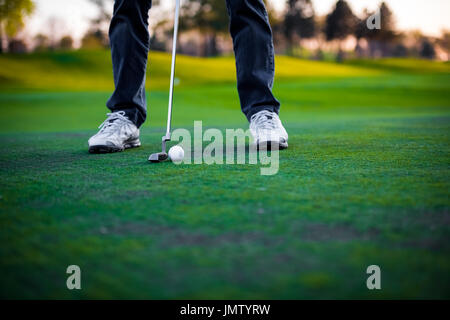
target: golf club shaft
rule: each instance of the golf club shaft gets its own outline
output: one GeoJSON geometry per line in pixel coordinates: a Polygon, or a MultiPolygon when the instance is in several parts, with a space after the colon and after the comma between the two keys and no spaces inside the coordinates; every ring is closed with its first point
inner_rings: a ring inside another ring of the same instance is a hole
{"type": "Polygon", "coordinates": [[[169,101],[168,108],[168,115],[167,126],[166,137],[170,137],[172,114],[173,99],[174,82],[176,59],[177,42],[178,32],[179,18],[180,4],[181,0],[176,0],[174,23],[173,45],[172,52],[171,74],[170,83],[169,101]]]}

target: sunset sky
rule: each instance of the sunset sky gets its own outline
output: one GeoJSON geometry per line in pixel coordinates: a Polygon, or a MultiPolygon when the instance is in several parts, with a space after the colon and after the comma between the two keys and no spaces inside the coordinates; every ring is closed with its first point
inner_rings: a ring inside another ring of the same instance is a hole
{"type": "MultiPolygon", "coordinates": [[[[36,0],[37,9],[34,15],[30,20],[26,30],[26,32],[30,37],[40,32],[48,33],[48,22],[49,18],[54,17],[58,17],[58,24],[55,29],[59,36],[65,34],[71,34],[77,40],[81,37],[88,27],[89,19],[96,14],[95,7],[90,4],[88,0],[36,0]]],[[[450,0],[388,0],[387,2],[395,14],[398,28],[402,30],[420,29],[424,33],[430,35],[438,36],[444,28],[450,31],[450,0]]],[[[359,14],[365,8],[374,9],[381,1],[379,0],[348,0],[355,12],[359,14]]],[[[337,0],[317,0],[313,1],[317,14],[322,15],[328,13],[334,5],[337,0]]],[[[281,9],[286,0],[271,0],[276,7],[281,9]]],[[[169,6],[175,1],[162,0],[165,5],[169,6]]]]}

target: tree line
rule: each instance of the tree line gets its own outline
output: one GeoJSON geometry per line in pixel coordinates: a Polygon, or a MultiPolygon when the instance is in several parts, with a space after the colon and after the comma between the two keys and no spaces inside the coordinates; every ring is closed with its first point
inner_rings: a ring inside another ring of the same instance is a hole
{"type": "MultiPolygon", "coordinates": [[[[432,38],[424,36],[419,32],[401,32],[396,29],[394,14],[386,2],[382,2],[377,11],[365,10],[362,15],[356,15],[346,0],[337,0],[330,12],[324,16],[318,16],[315,11],[312,0],[286,0],[284,10],[278,11],[271,6],[270,1],[265,1],[268,11],[274,37],[274,43],[277,53],[308,58],[321,59],[331,57],[342,61],[346,56],[367,57],[408,56],[419,56],[432,59],[436,57],[436,48],[449,54],[449,32],[444,32],[441,38],[432,38]],[[375,14],[379,16],[380,28],[368,29],[367,20],[375,14]]],[[[180,26],[181,30],[179,51],[186,54],[206,56],[213,56],[231,53],[232,47],[228,33],[229,23],[225,0],[184,0],[181,12],[180,26]]],[[[13,37],[25,25],[25,18],[33,12],[34,5],[32,0],[0,0],[0,44],[5,37],[9,39],[7,47],[12,51],[21,51],[20,41],[13,37]]],[[[87,49],[101,48],[109,46],[107,32],[112,10],[113,0],[89,0],[97,9],[98,15],[90,21],[90,26],[81,40],[81,47],[87,49]]],[[[151,46],[153,50],[169,51],[172,31],[172,13],[158,1],[153,0],[153,10],[159,13],[151,18],[151,46]]],[[[53,39],[48,35],[41,33],[34,37],[34,51],[53,50],[71,50],[74,46],[74,41],[70,35],[63,36],[59,39],[53,39]]]]}

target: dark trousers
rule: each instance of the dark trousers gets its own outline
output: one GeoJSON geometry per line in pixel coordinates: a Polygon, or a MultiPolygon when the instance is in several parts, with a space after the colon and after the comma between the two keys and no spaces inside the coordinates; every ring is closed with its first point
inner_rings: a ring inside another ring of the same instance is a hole
{"type": "MultiPolygon", "coordinates": [[[[249,120],[253,114],[262,110],[270,110],[278,113],[280,105],[272,93],[272,89],[274,77],[274,52],[271,28],[269,24],[267,11],[262,0],[226,0],[230,22],[230,32],[233,39],[237,73],[237,84],[242,110],[249,120]]],[[[115,91],[107,103],[108,108],[113,112],[123,110],[139,128],[146,119],[145,77],[149,47],[148,14],[152,4],[152,0],[115,0],[114,12],[109,31],[114,75],[115,91]]]]}

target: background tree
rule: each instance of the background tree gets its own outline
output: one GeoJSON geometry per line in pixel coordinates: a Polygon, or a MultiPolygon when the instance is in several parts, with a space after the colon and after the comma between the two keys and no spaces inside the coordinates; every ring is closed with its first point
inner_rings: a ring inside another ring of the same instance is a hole
{"type": "Polygon", "coordinates": [[[94,18],[91,21],[91,25],[92,24],[94,28],[101,29],[103,29],[107,28],[109,24],[112,17],[111,12],[112,14],[112,11],[113,1],[109,0],[90,0],[90,2],[96,6],[98,10],[98,15],[94,18]]]}
{"type": "Polygon", "coordinates": [[[434,45],[428,39],[424,39],[424,40],[421,45],[420,52],[420,56],[423,58],[430,59],[434,59],[436,55],[436,50],[435,52],[434,45]]]}
{"type": "Polygon", "coordinates": [[[396,38],[395,25],[395,21],[394,14],[388,6],[386,2],[382,2],[379,10],[380,16],[381,28],[379,29],[367,30],[366,35],[370,39],[374,39],[379,41],[388,42],[392,41],[396,38]]]}
{"type": "Polygon", "coordinates": [[[69,35],[65,35],[67,36],[62,37],[59,42],[59,48],[63,50],[69,50],[73,49],[73,38],[69,35]]]}
{"type": "Polygon", "coordinates": [[[280,11],[277,10],[274,6],[271,1],[265,1],[266,7],[268,13],[270,24],[272,29],[274,46],[277,48],[281,45],[285,43],[286,39],[285,40],[284,29],[284,12],[280,11]]]}
{"type": "Polygon", "coordinates": [[[57,16],[52,16],[47,19],[46,23],[46,27],[47,31],[46,34],[48,37],[49,42],[48,49],[51,50],[55,50],[58,48],[60,39],[62,36],[66,27],[65,22],[65,21],[57,16]]]}
{"type": "Polygon", "coordinates": [[[404,33],[397,33],[396,36],[396,42],[392,47],[391,51],[391,55],[395,57],[406,57],[411,54],[410,51],[410,47],[409,49],[406,45],[407,39],[407,35],[404,33]]]}
{"type": "Polygon", "coordinates": [[[284,23],[284,33],[289,45],[289,50],[291,52],[297,37],[299,39],[299,43],[303,38],[310,38],[314,37],[316,29],[315,20],[315,14],[313,6],[311,0],[288,0],[285,14],[284,23]]]}
{"type": "Polygon", "coordinates": [[[439,47],[445,52],[447,56],[447,61],[450,57],[450,32],[447,30],[442,30],[442,33],[440,38],[436,39],[436,42],[439,47]]]}
{"type": "Polygon", "coordinates": [[[104,33],[100,30],[88,30],[88,31],[83,37],[81,41],[81,47],[84,49],[98,49],[103,48],[108,45],[107,39],[105,37],[104,33]]]}
{"type": "Polygon", "coordinates": [[[393,42],[398,36],[395,30],[395,21],[394,14],[385,2],[383,2],[380,7],[379,11],[380,15],[381,29],[376,29],[370,30],[366,28],[365,37],[369,43],[370,52],[371,56],[375,56],[378,51],[381,55],[385,56],[389,55],[392,47],[394,47],[393,42]]]}
{"type": "Polygon", "coordinates": [[[228,15],[225,0],[186,0],[182,9],[181,30],[185,31],[190,30],[197,30],[204,35],[203,52],[203,56],[213,56],[218,54],[217,43],[217,34],[228,32],[228,15]]]}
{"type": "Polygon", "coordinates": [[[25,53],[27,50],[27,46],[25,42],[21,39],[11,39],[8,44],[8,51],[11,53],[25,53]]]}
{"type": "Polygon", "coordinates": [[[332,12],[326,17],[325,30],[325,36],[328,41],[337,40],[339,41],[339,51],[338,60],[343,59],[342,45],[342,41],[350,35],[354,34],[358,21],[347,2],[343,0],[338,0],[332,12]]]}
{"type": "Polygon", "coordinates": [[[40,33],[34,37],[34,51],[40,52],[45,51],[46,51],[49,49],[50,43],[48,36],[44,34],[40,33]]]}
{"type": "Polygon", "coordinates": [[[369,12],[366,8],[361,19],[357,17],[356,26],[355,25],[354,35],[357,41],[355,51],[360,58],[363,54],[363,50],[361,44],[361,40],[363,39],[367,39],[368,32],[369,30],[367,26],[367,22],[369,18],[373,13],[369,12]]]}
{"type": "Polygon", "coordinates": [[[108,32],[107,32],[112,16],[111,16],[113,1],[109,0],[90,0],[91,3],[97,7],[98,12],[97,16],[90,21],[91,25],[87,33],[84,37],[82,41],[84,43],[83,47],[93,48],[102,47],[108,47],[109,43],[108,32]]]}
{"type": "Polygon", "coordinates": [[[4,52],[3,51],[3,37],[11,38],[15,36],[24,26],[24,22],[25,18],[33,13],[35,7],[33,2],[30,0],[0,0],[0,53],[4,52]]]}

